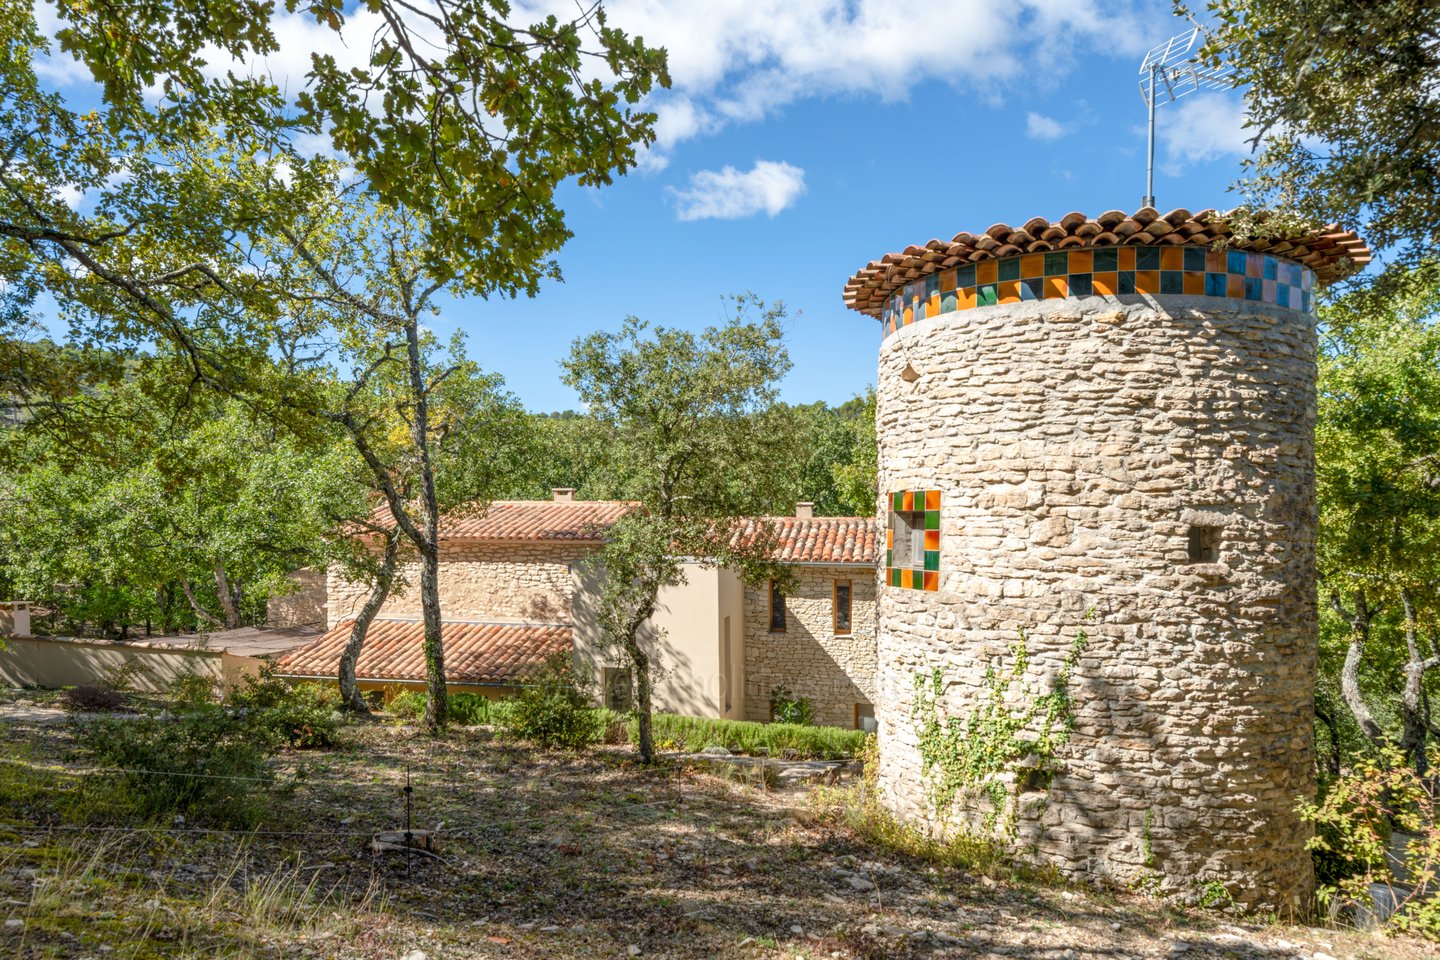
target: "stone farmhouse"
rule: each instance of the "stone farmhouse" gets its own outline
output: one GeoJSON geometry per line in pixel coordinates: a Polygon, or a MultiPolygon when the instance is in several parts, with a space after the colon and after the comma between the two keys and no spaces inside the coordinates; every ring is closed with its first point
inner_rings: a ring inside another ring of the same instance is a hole
{"type": "MultiPolygon", "coordinates": [[[[781,688],[811,701],[816,723],[873,730],[876,665],[875,606],[878,524],[870,517],[814,517],[810,505],[801,503],[793,517],[770,518],[778,532],[777,559],[794,568],[794,585],[787,594],[772,584],[746,585],[734,571],[686,563],[686,583],[663,591],[650,625],[657,710],[700,717],[769,720],[772,689],[781,688]]],[[[608,704],[622,706],[630,686],[620,658],[602,642],[594,610],[603,571],[594,560],[608,527],[637,505],[628,502],[574,500],[574,490],[557,489],[551,501],[499,501],[481,515],[448,517],[441,523],[440,592],[449,688],[504,697],[555,652],[569,651],[608,704]]],[[[387,690],[425,683],[417,562],[405,569],[405,587],[391,596],[370,628],[357,669],[363,688],[387,690]]],[[[288,678],[333,678],[354,618],[369,591],[331,569],[324,586],[325,634],[277,660],[277,671],[288,678]]]]}

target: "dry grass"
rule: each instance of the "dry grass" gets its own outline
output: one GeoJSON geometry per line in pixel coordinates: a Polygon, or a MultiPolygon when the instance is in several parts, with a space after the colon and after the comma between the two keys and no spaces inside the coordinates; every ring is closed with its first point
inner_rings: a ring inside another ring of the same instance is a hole
{"type": "Polygon", "coordinates": [[[639,769],[624,749],[545,754],[493,741],[481,731],[462,731],[439,743],[401,727],[370,725],[348,729],[346,749],[285,756],[304,771],[304,785],[275,800],[255,835],[116,830],[66,831],[66,775],[32,769],[73,759],[63,729],[5,727],[0,756],[24,754],[33,766],[0,768],[0,822],[24,828],[0,833],[0,904],[11,923],[0,928],[0,955],[17,957],[204,958],[334,957],[394,960],[417,948],[437,958],[511,957],[550,958],[641,957],[843,958],[1004,956],[1024,960],[1215,957],[1419,958],[1438,954],[1425,944],[1296,927],[1241,925],[1213,915],[1177,913],[1145,898],[1058,887],[1013,874],[985,850],[933,847],[852,807],[853,794],[806,795],[721,779],[697,768],[639,769]],[[438,859],[370,854],[366,834],[402,826],[407,771],[413,785],[416,826],[443,825],[438,859]],[[48,778],[32,790],[15,778],[48,778]]]}

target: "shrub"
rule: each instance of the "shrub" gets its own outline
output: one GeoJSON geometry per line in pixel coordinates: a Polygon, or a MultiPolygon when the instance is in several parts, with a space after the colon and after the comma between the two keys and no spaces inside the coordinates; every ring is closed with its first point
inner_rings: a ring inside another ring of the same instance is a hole
{"type": "Polygon", "coordinates": [[[462,692],[449,696],[449,715],[451,722],[466,726],[475,726],[491,723],[491,701],[480,695],[462,692]]]}
{"type": "Polygon", "coordinates": [[[509,702],[509,709],[494,721],[507,736],[529,741],[546,748],[559,747],[577,749],[597,743],[605,732],[605,718],[592,704],[591,694],[575,675],[569,653],[561,652],[551,657],[518,697],[509,702]]]}
{"type": "MultiPolygon", "coordinates": [[[[668,714],[655,714],[652,718],[652,733],[656,744],[667,744],[673,749],[696,753],[709,746],[722,746],[734,753],[757,755],[788,755],[798,758],[839,759],[856,755],[864,745],[865,732],[838,728],[687,717],[668,714]]],[[[629,737],[633,740],[638,737],[637,721],[630,721],[629,737]]]]}
{"type": "Polygon", "coordinates": [[[259,789],[274,782],[269,762],[278,745],[272,733],[219,704],[206,704],[181,714],[82,721],[76,723],[76,741],[101,766],[116,770],[96,774],[102,790],[122,815],[148,818],[180,813],[220,824],[247,828],[257,822],[265,807],[259,789]]]}
{"type": "Polygon", "coordinates": [[[796,697],[786,686],[775,686],[770,692],[770,703],[773,721],[777,723],[807,726],[813,724],[813,703],[807,698],[796,697]]]}
{"type": "Polygon", "coordinates": [[[271,736],[294,748],[303,749],[330,747],[337,743],[342,720],[339,711],[338,691],[331,687],[313,683],[292,684],[274,677],[268,666],[257,676],[249,676],[226,696],[224,704],[250,723],[269,732],[271,736]]]}
{"type": "Polygon", "coordinates": [[[385,706],[385,711],[391,716],[401,721],[412,722],[420,719],[424,715],[427,699],[426,691],[412,690],[405,690],[395,694],[385,706]]]}
{"type": "Polygon", "coordinates": [[[61,695],[61,703],[66,709],[77,712],[99,713],[112,712],[125,706],[125,695],[118,690],[105,684],[82,684],[65,690],[61,695]]]}
{"type": "Polygon", "coordinates": [[[1354,771],[1335,780],[1318,804],[1302,803],[1299,808],[1301,818],[1316,825],[1316,835],[1309,841],[1321,885],[1317,893],[1321,904],[1351,909],[1369,909],[1369,886],[1381,883],[1397,891],[1398,907],[1388,922],[1396,929],[1414,933],[1432,940],[1440,940],[1440,901],[1431,896],[1440,863],[1440,802],[1397,749],[1389,748],[1356,764],[1354,771]],[[1411,835],[1403,844],[1395,842],[1396,831],[1411,835]]]}
{"type": "Polygon", "coordinates": [[[180,676],[171,685],[170,696],[179,705],[186,707],[215,702],[218,698],[218,688],[214,678],[197,674],[180,676]]]}

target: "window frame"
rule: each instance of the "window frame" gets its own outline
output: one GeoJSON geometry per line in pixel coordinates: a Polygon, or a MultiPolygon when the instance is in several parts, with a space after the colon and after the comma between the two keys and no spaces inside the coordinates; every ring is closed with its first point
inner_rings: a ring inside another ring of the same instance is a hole
{"type": "Polygon", "coordinates": [[[832,632],[834,636],[852,636],[854,627],[853,620],[853,608],[854,600],[853,581],[848,578],[835,578],[832,582],[832,632]],[[846,593],[845,613],[846,625],[843,631],[840,626],[840,613],[839,594],[843,583],[846,593]]]}
{"type": "Polygon", "coordinates": [[[888,495],[889,515],[886,532],[886,555],[884,585],[896,588],[937,591],[940,584],[942,540],[941,531],[941,490],[896,490],[888,495]]]}
{"type": "Polygon", "coordinates": [[[788,629],[788,612],[785,602],[785,595],[779,589],[777,580],[773,578],[769,580],[768,607],[768,632],[774,634],[785,633],[788,629]],[[776,614],[778,609],[779,615],[778,628],[776,614]],[[779,602],[777,607],[777,597],[779,602]]]}

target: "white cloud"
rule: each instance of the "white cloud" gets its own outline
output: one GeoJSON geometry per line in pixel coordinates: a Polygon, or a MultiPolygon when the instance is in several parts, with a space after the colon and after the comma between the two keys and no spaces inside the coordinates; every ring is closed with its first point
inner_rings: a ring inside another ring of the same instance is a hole
{"type": "Polygon", "coordinates": [[[753,168],[744,173],[729,165],[719,171],[707,170],[692,174],[688,189],[670,189],[677,202],[677,216],[682,222],[706,219],[734,219],[752,216],[763,211],[773,217],[791,205],[805,190],[805,170],[787,163],[757,160],[753,168]]]}
{"type": "Polygon", "coordinates": [[[1067,134],[1069,130],[1065,125],[1054,119],[1031,111],[1027,116],[1026,133],[1030,138],[1044,140],[1051,140],[1059,138],[1067,134]]]}
{"type": "Polygon", "coordinates": [[[1169,176],[1178,176],[1189,166],[1228,156],[1241,156],[1250,153],[1248,139],[1251,134],[1244,129],[1245,111],[1243,100],[1236,96],[1203,92],[1157,108],[1157,161],[1162,171],[1169,176]]]}

